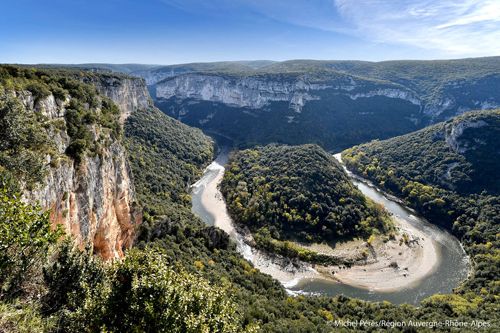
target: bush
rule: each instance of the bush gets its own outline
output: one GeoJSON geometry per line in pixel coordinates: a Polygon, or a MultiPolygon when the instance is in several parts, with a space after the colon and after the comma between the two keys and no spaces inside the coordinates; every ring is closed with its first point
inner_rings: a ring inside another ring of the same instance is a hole
{"type": "Polygon", "coordinates": [[[85,288],[95,288],[105,279],[105,269],[100,259],[93,256],[89,247],[82,251],[76,248],[75,244],[67,238],[60,243],[43,271],[44,282],[48,290],[46,294],[43,298],[44,312],[49,314],[62,310],[75,310],[80,304],[81,300],[85,298],[85,288]]]}
{"type": "Polygon", "coordinates": [[[46,85],[36,81],[29,83],[26,87],[26,89],[30,91],[33,95],[36,101],[47,97],[51,94],[51,92],[46,85]]]}
{"type": "Polygon", "coordinates": [[[174,269],[166,264],[167,258],[159,252],[151,250],[140,251],[132,250],[122,262],[115,264],[108,279],[96,287],[86,286],[86,295],[77,310],[66,315],[62,320],[64,332],[94,332],[98,331],[129,332],[240,332],[239,318],[235,313],[235,307],[225,289],[211,285],[203,278],[187,273],[181,269],[174,269]]]}
{"type": "Polygon", "coordinates": [[[22,202],[19,195],[14,195],[8,192],[4,189],[0,189],[0,298],[12,298],[23,293],[30,278],[36,276],[32,271],[36,269],[43,261],[47,254],[47,251],[50,245],[55,243],[60,234],[59,230],[55,231],[51,231],[48,215],[47,213],[42,213],[38,207],[34,207],[22,202]]]}

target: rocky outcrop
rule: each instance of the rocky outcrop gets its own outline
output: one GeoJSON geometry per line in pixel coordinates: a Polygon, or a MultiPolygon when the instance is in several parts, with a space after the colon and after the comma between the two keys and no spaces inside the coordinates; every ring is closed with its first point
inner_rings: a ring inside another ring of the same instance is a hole
{"type": "Polygon", "coordinates": [[[334,76],[330,79],[315,81],[308,80],[306,75],[295,77],[291,79],[267,78],[263,76],[250,76],[238,78],[230,78],[220,75],[189,73],[190,74],[179,75],[162,81],[154,86],[156,99],[169,99],[173,97],[180,99],[190,99],[223,103],[232,106],[260,109],[272,102],[288,102],[291,109],[299,113],[308,101],[321,99],[319,92],[326,90],[334,94],[345,94],[352,99],[365,97],[382,96],[407,100],[416,105],[420,105],[420,101],[412,93],[401,88],[386,88],[386,84],[380,84],[385,88],[370,89],[368,83],[363,81],[357,83],[351,76],[334,76]]]}
{"type": "Polygon", "coordinates": [[[470,140],[462,138],[463,135],[466,130],[472,128],[480,128],[488,125],[488,123],[482,120],[472,121],[463,120],[459,122],[454,122],[447,125],[445,129],[445,140],[448,145],[451,149],[457,153],[462,154],[466,152],[471,149],[475,149],[475,145],[487,144],[484,142],[478,141],[477,139],[472,142],[470,140]]]}
{"type": "Polygon", "coordinates": [[[42,207],[50,210],[50,219],[53,224],[61,224],[67,232],[73,236],[78,244],[83,247],[87,243],[91,243],[96,253],[107,259],[123,256],[123,251],[131,246],[134,238],[135,227],[140,221],[140,215],[134,204],[134,189],[129,174],[124,148],[118,143],[114,143],[103,151],[101,156],[85,158],[77,168],[72,160],[63,160],[59,166],[50,168],[43,184],[32,191],[25,194],[26,198],[33,202],[39,202],[42,207]]]}
{"type": "Polygon", "coordinates": [[[351,99],[355,100],[359,98],[370,98],[376,96],[383,96],[391,98],[395,98],[404,100],[408,101],[413,104],[420,106],[421,102],[419,98],[414,94],[410,91],[399,89],[382,88],[380,89],[376,89],[365,92],[359,92],[355,94],[350,94],[348,95],[351,99]]]}
{"type": "Polygon", "coordinates": [[[95,86],[99,93],[113,100],[121,110],[121,118],[122,122],[137,108],[149,108],[153,103],[148,91],[144,80],[139,78],[108,76],[99,76],[88,78],[85,81],[95,86]]]}
{"type": "MultiPolygon", "coordinates": [[[[42,207],[50,210],[50,218],[53,224],[60,224],[72,236],[81,247],[88,243],[92,244],[96,253],[107,259],[122,257],[124,250],[131,247],[135,236],[135,230],[141,219],[140,209],[135,205],[135,193],[124,146],[119,142],[112,142],[109,136],[106,143],[96,155],[87,154],[79,164],[65,155],[65,151],[71,141],[65,130],[59,126],[49,126],[48,131],[56,153],[47,154],[46,158],[48,167],[45,179],[39,186],[32,190],[24,190],[24,198],[31,202],[39,202],[42,207]]],[[[137,79],[107,79],[99,82],[96,86],[100,93],[109,97],[120,107],[122,121],[135,109],[149,106],[151,102],[143,80],[137,79]]],[[[29,92],[18,92],[18,97],[27,109],[44,114],[50,123],[64,122],[65,107],[69,104],[69,98],[65,101],[57,101],[52,94],[36,102],[29,92]]],[[[95,141],[106,135],[98,125],[93,125],[91,131],[95,141]]]]}
{"type": "Polygon", "coordinates": [[[153,85],[168,78],[170,78],[178,75],[193,72],[188,68],[184,68],[165,68],[149,70],[137,71],[134,72],[133,75],[138,76],[144,78],[147,85],[153,85]]]}

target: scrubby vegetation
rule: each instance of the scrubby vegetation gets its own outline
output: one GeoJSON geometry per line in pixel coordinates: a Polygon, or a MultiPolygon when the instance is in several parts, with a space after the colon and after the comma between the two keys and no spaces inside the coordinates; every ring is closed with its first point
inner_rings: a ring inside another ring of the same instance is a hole
{"type": "Polygon", "coordinates": [[[248,227],[255,235],[255,239],[258,245],[267,249],[283,253],[293,254],[299,252],[294,256],[307,257],[312,253],[303,253],[289,243],[276,242],[275,240],[297,240],[303,242],[332,242],[343,238],[362,237],[368,238],[372,233],[385,232],[390,229],[390,220],[383,209],[362,195],[349,180],[342,168],[332,156],[316,145],[291,146],[269,145],[269,146],[240,151],[232,156],[221,186],[232,217],[238,224],[248,227]]]}
{"type": "Polygon", "coordinates": [[[486,300],[482,305],[487,309],[498,303],[500,280],[500,245],[499,241],[500,205],[498,173],[500,160],[498,139],[500,132],[500,110],[469,113],[454,119],[408,135],[384,141],[377,141],[352,148],[345,151],[342,156],[347,166],[354,171],[372,180],[389,192],[403,198],[408,205],[415,208],[432,222],[437,223],[449,229],[460,239],[471,258],[474,265],[474,272],[461,288],[459,294],[472,292],[486,300]],[[452,142],[449,137],[452,128],[458,126],[465,128],[452,142]],[[462,127],[467,124],[478,124],[482,127],[469,126],[462,127]]]}
{"type": "Polygon", "coordinates": [[[130,251],[124,260],[111,265],[104,265],[94,258],[87,252],[81,253],[63,245],[55,259],[56,265],[49,266],[46,280],[53,282],[49,287],[48,301],[56,299],[62,300],[56,308],[59,318],[58,332],[95,332],[99,331],[120,332],[241,332],[241,327],[231,298],[223,288],[210,284],[198,275],[189,274],[181,268],[170,265],[162,250],[147,249],[130,251]]]}
{"type": "Polygon", "coordinates": [[[51,150],[51,144],[47,134],[43,126],[43,120],[40,114],[29,112],[15,96],[0,85],[0,173],[8,173],[13,177],[18,177],[25,180],[28,184],[33,184],[42,180],[45,169],[44,153],[51,150]]]}
{"type": "Polygon", "coordinates": [[[88,72],[33,68],[2,65],[0,69],[0,126],[2,126],[2,135],[7,136],[1,147],[3,158],[0,162],[4,167],[32,178],[38,176],[33,181],[40,180],[40,175],[44,166],[41,160],[45,158],[45,154],[55,154],[55,149],[50,147],[47,135],[64,129],[71,139],[65,153],[79,164],[86,153],[99,154],[101,149],[120,137],[121,133],[121,127],[119,123],[119,110],[113,102],[104,96],[99,95],[95,87],[83,82],[90,80],[95,74],[88,72]],[[43,114],[44,109],[51,103],[55,103],[57,108],[65,110],[55,118],[49,118],[43,114]],[[64,114],[64,121],[57,118],[64,114]],[[34,105],[30,106],[31,97],[34,105]],[[98,131],[99,135],[95,137],[98,131]]]}
{"type": "Polygon", "coordinates": [[[36,277],[39,273],[40,265],[43,261],[50,246],[55,243],[61,232],[51,230],[47,213],[42,213],[39,208],[27,204],[21,201],[21,195],[11,191],[3,185],[0,189],[0,299],[13,299],[21,295],[27,290],[36,293],[36,277]]]}

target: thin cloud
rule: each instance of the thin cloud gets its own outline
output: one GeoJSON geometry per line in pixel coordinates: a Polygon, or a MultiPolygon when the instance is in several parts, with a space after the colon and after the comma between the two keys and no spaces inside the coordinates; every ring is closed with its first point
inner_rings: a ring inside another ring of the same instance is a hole
{"type": "Polygon", "coordinates": [[[426,0],[422,1],[362,0],[335,0],[335,5],[342,17],[353,24],[356,28],[352,32],[365,38],[387,43],[402,43],[426,49],[435,49],[449,54],[465,56],[500,53],[500,2],[495,0],[471,0],[455,1],[451,0],[433,1],[426,0]]]}
{"type": "Polygon", "coordinates": [[[236,17],[254,20],[258,17],[264,17],[271,20],[297,26],[332,32],[364,41],[368,44],[384,44],[408,46],[443,56],[463,57],[468,56],[499,55],[500,49],[500,0],[330,0],[276,0],[272,1],[252,0],[214,0],[210,1],[190,0],[161,0],[167,4],[188,12],[217,17],[236,17]]]}

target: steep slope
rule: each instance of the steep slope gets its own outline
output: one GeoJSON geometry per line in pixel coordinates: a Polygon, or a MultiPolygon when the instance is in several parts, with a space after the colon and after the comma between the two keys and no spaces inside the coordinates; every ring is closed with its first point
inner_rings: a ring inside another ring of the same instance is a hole
{"type": "Polygon", "coordinates": [[[186,189],[199,177],[203,168],[213,159],[213,142],[198,129],[191,128],[167,116],[157,109],[153,108],[136,110],[125,122],[125,140],[138,199],[144,209],[145,214],[150,217],[167,216],[173,219],[177,216],[186,216],[188,220],[194,218],[190,213],[191,201],[186,189]]]}
{"type": "Polygon", "coordinates": [[[157,106],[166,113],[192,126],[231,137],[241,145],[265,144],[272,142],[293,144],[316,143],[328,149],[336,150],[376,138],[382,139],[410,132],[469,110],[494,108],[499,106],[500,62],[498,57],[435,61],[400,61],[382,62],[297,60],[273,63],[255,68],[235,63],[213,63],[160,67],[153,70],[133,73],[147,78],[150,90],[157,106]]]}
{"type": "Polygon", "coordinates": [[[156,105],[164,112],[192,126],[199,127],[207,131],[229,136],[241,145],[262,144],[273,142],[294,144],[309,143],[317,143],[329,149],[343,148],[376,137],[389,137],[417,129],[420,116],[420,103],[413,92],[399,85],[379,80],[371,80],[331,71],[283,73],[192,73],[179,75],[162,81],[150,88],[156,105]]]}
{"type": "Polygon", "coordinates": [[[237,152],[232,156],[221,186],[221,190],[226,199],[230,213],[237,223],[248,228],[254,233],[269,236],[256,237],[257,243],[269,237],[280,240],[298,240],[304,242],[338,241],[340,239],[361,236],[367,237],[375,232],[386,232],[390,227],[390,222],[384,211],[362,195],[349,180],[342,168],[331,155],[315,145],[291,146],[270,146],[237,152]]]}
{"type": "Polygon", "coordinates": [[[135,203],[135,190],[131,180],[126,151],[121,142],[121,123],[133,108],[147,106],[150,102],[142,80],[113,75],[98,76],[91,73],[71,71],[47,70],[2,66],[0,70],[2,107],[2,144],[0,165],[3,174],[18,180],[26,200],[39,203],[44,208],[50,210],[50,218],[53,224],[61,224],[67,232],[71,234],[82,247],[86,243],[92,243],[95,251],[105,258],[123,256],[123,250],[131,246],[135,236],[135,229],[142,217],[135,203]],[[104,95],[114,98],[120,107],[104,95]],[[82,82],[99,83],[96,87],[82,82]]]}
{"type": "Polygon", "coordinates": [[[464,112],[468,110],[485,109],[491,109],[500,105],[498,90],[500,75],[500,57],[486,57],[480,58],[426,61],[413,61],[409,60],[399,61],[368,62],[364,61],[328,61],[294,60],[272,64],[262,69],[269,71],[282,71],[289,72],[328,69],[359,76],[375,79],[385,80],[402,85],[416,93],[421,101],[423,114],[427,122],[439,121],[464,112]]]}
{"type": "Polygon", "coordinates": [[[377,141],[347,150],[345,154],[349,166],[358,170],[362,168],[365,175],[376,178],[391,169],[394,176],[387,179],[383,178],[377,179],[378,183],[383,182],[384,186],[394,186],[398,178],[411,179],[426,185],[456,192],[461,195],[480,194],[483,190],[495,195],[500,195],[500,181],[496,174],[500,168],[500,144],[498,140],[500,136],[500,110],[491,110],[466,113],[447,122],[437,124],[414,133],[380,142],[377,141]]]}
{"type": "Polygon", "coordinates": [[[497,293],[500,277],[500,245],[498,237],[500,221],[500,182],[498,176],[500,157],[500,147],[498,141],[500,134],[500,110],[468,112],[447,122],[437,124],[414,133],[384,141],[376,141],[348,149],[342,153],[343,158],[350,169],[369,178],[390,192],[404,199],[408,205],[415,208],[433,223],[439,224],[451,230],[463,243],[474,264],[474,273],[461,290],[479,292],[485,295],[497,293]]]}
{"type": "MultiPolygon", "coordinates": [[[[162,155],[177,161],[184,153],[172,157],[170,144],[183,150],[184,141],[190,146],[192,142],[182,135],[170,134],[171,125],[178,126],[177,122],[157,112],[153,113],[154,117],[149,117],[150,113],[134,113],[127,121],[126,128],[127,140],[134,144],[130,145],[132,167],[139,200],[157,203],[144,209],[155,216],[146,216],[136,245],[138,249],[159,248],[165,251],[165,259],[169,265],[207,279],[215,286],[222,285],[228,288],[227,297],[231,297],[237,305],[236,313],[241,314],[241,321],[236,321],[239,325],[249,327],[260,327],[255,331],[264,332],[335,332],[339,329],[332,326],[332,317],[344,320],[368,319],[378,321],[382,312],[385,319],[390,321],[425,320],[470,320],[470,318],[490,320],[494,311],[487,307],[492,304],[486,300],[480,300],[469,295],[447,295],[426,301],[418,308],[411,306],[396,306],[388,302],[372,303],[348,298],[341,295],[334,297],[310,296],[301,295],[296,297],[289,295],[277,281],[257,270],[239,254],[234,243],[230,241],[229,236],[217,228],[204,226],[199,219],[191,214],[189,205],[180,194],[167,198],[164,194],[169,185],[160,179],[189,179],[188,172],[185,178],[172,175],[168,160],[164,162],[162,155]],[[157,182],[166,186],[155,187],[157,182]],[[148,201],[156,195],[157,199],[148,201]],[[471,298],[473,302],[468,305],[471,298]],[[140,177],[135,174],[145,175],[140,177]],[[138,149],[132,147],[143,147],[138,149]]],[[[198,138],[200,133],[191,129],[185,134],[198,138]]],[[[203,149],[194,147],[194,152],[202,153],[203,149]]],[[[192,148],[185,148],[188,156],[194,156],[189,153],[192,148]]],[[[171,191],[175,193],[183,193],[180,189],[171,191]]],[[[147,282],[154,285],[154,279],[147,282]]],[[[183,195],[188,195],[185,187],[183,195]]],[[[201,144],[207,148],[211,146],[201,144]]]]}

